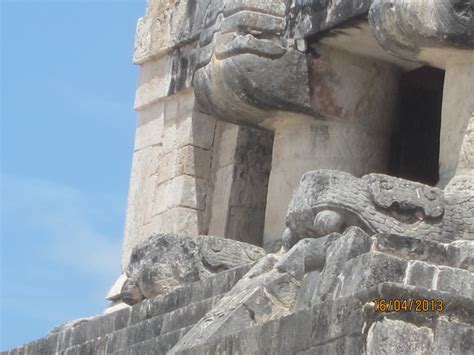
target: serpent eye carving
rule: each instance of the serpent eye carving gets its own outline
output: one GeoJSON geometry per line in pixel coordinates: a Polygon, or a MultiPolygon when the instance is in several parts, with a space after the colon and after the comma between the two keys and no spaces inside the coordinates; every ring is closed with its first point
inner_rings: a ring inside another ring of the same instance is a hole
{"type": "Polygon", "coordinates": [[[378,174],[371,174],[366,177],[368,181],[368,186],[371,199],[376,206],[380,208],[388,215],[405,223],[411,223],[428,218],[438,218],[442,216],[444,212],[444,203],[442,191],[436,188],[432,188],[419,183],[378,174]]]}
{"type": "Polygon", "coordinates": [[[210,246],[211,250],[215,252],[219,252],[223,250],[224,244],[221,240],[217,239],[213,241],[210,246]]]}
{"type": "Polygon", "coordinates": [[[393,189],[393,184],[390,182],[386,180],[382,180],[380,183],[380,188],[384,190],[389,190],[393,189]]]}
{"type": "Polygon", "coordinates": [[[339,212],[329,210],[325,210],[318,213],[315,217],[313,222],[315,233],[317,237],[321,237],[329,234],[335,232],[342,232],[344,222],[343,218],[339,212]]]}

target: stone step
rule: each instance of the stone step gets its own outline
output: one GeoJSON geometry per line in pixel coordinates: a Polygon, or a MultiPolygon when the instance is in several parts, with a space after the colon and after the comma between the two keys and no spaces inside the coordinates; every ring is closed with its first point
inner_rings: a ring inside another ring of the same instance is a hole
{"type": "Polygon", "coordinates": [[[330,299],[345,297],[384,282],[393,282],[456,294],[465,297],[474,299],[474,274],[468,270],[470,259],[470,255],[459,247],[410,237],[381,234],[370,236],[358,228],[350,228],[342,235],[330,235],[317,239],[308,239],[302,241],[285,254],[282,264],[278,266],[279,270],[288,270],[292,272],[307,271],[299,291],[297,308],[304,307],[330,299]],[[301,253],[307,253],[307,258],[301,259],[301,253]]]}
{"type": "Polygon", "coordinates": [[[217,274],[204,280],[176,289],[165,295],[146,300],[138,304],[131,307],[129,326],[130,325],[176,310],[182,307],[221,295],[226,293],[249,271],[253,264],[243,266],[225,271],[217,274]]]}
{"type": "Polygon", "coordinates": [[[117,351],[112,353],[114,355],[158,355],[167,354],[170,349],[193,327],[189,326],[190,327],[183,328],[152,339],[147,340],[117,351]]]}
{"type": "MultiPolygon", "coordinates": [[[[420,347],[424,348],[423,353],[440,355],[449,354],[473,354],[474,344],[472,335],[474,328],[474,300],[454,294],[387,282],[344,298],[329,300],[286,316],[263,324],[256,322],[254,326],[222,337],[218,337],[204,342],[197,337],[193,345],[187,346],[177,343],[168,353],[175,355],[213,354],[274,354],[278,355],[295,354],[307,355],[314,354],[413,354],[421,351],[420,347]],[[388,312],[377,311],[374,307],[373,299],[443,300],[443,310],[423,312],[412,311],[388,312]]],[[[154,349],[150,346],[141,348],[142,352],[135,354],[152,354],[154,349]]]]}
{"type": "Polygon", "coordinates": [[[102,354],[111,353],[151,339],[159,337],[193,325],[198,321],[220,300],[222,296],[218,296],[186,306],[171,312],[151,318],[111,333],[68,348],[57,353],[61,355],[76,355],[88,354],[93,349],[95,354],[102,354]]]}
{"type": "Polygon", "coordinates": [[[42,354],[46,355],[54,354],[71,347],[85,343],[90,340],[102,337],[114,332],[144,321],[176,310],[180,308],[224,294],[232,288],[254,264],[250,264],[222,272],[206,279],[176,289],[165,295],[146,300],[131,307],[105,315],[99,316],[77,326],[60,331],[4,353],[9,355],[42,354]]]}

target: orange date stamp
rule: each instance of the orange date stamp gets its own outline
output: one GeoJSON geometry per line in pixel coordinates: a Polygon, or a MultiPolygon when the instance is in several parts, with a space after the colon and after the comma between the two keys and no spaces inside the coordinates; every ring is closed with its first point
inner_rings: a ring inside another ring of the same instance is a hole
{"type": "Polygon", "coordinates": [[[445,309],[444,301],[441,299],[381,299],[373,299],[375,313],[376,312],[425,312],[423,313],[432,312],[443,312],[445,309]]]}

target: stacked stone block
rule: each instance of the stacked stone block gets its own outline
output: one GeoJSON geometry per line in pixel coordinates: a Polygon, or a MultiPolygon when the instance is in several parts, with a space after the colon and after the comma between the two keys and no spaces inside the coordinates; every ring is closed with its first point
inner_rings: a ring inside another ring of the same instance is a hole
{"type": "Polygon", "coordinates": [[[122,267],[125,268],[132,249],[138,242],[157,232],[177,232],[189,235],[210,234],[261,244],[272,141],[272,134],[264,130],[237,126],[229,123],[217,122],[215,118],[203,112],[195,100],[195,95],[191,87],[197,43],[201,29],[200,20],[193,17],[205,13],[196,8],[201,4],[184,1],[149,1],[146,15],[138,21],[134,60],[141,67],[136,94],[135,108],[138,112],[138,118],[132,167],[122,260],[122,267]]]}
{"type": "Polygon", "coordinates": [[[60,329],[44,338],[5,353],[10,354],[192,354],[382,354],[471,354],[474,347],[472,334],[474,330],[474,280],[470,258],[473,252],[466,252],[466,247],[472,247],[472,242],[458,242],[447,244],[410,237],[382,234],[368,235],[355,226],[342,234],[334,233],[319,239],[303,239],[285,254],[269,254],[254,265],[248,265],[229,270],[113,313],[93,318],[81,324],[60,329]],[[405,308],[395,306],[406,300],[405,308]]]}
{"type": "Polygon", "coordinates": [[[250,266],[243,266],[216,275],[207,279],[175,290],[165,295],[144,301],[136,305],[105,315],[95,317],[78,325],[61,329],[43,338],[17,348],[1,353],[7,355],[41,355],[58,354],[64,355],[105,354],[164,354],[201,318],[205,315],[228,290],[249,270],[250,266]]]}

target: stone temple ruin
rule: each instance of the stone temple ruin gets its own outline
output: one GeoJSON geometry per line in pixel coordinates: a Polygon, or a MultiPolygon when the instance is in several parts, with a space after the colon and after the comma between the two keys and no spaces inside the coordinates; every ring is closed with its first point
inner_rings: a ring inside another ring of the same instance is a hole
{"type": "Polygon", "coordinates": [[[66,324],[53,330],[48,336],[7,353],[16,354],[473,354],[474,346],[474,3],[466,0],[149,0],[146,14],[138,21],[134,60],[141,68],[135,105],[138,115],[122,260],[123,273],[107,295],[112,304],[103,315],[66,324]]]}

